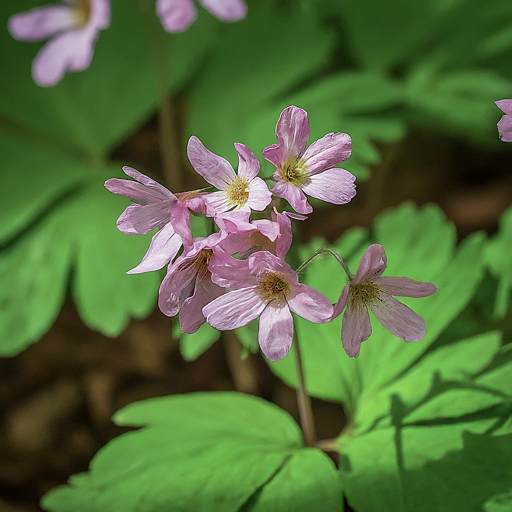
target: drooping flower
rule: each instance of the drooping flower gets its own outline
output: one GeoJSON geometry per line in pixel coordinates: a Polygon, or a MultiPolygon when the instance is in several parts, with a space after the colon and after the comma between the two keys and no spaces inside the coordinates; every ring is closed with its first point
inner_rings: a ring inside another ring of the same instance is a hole
{"type": "Polygon", "coordinates": [[[268,251],[258,251],[245,260],[230,259],[230,265],[211,265],[212,280],[233,289],[206,305],[202,310],[209,324],[220,330],[231,330],[245,325],[259,316],[259,344],[266,357],[274,362],[286,356],[292,343],[293,333],[293,322],[291,311],[314,323],[323,323],[330,320],[333,310],[332,306],[326,297],[316,290],[298,282],[298,277],[288,264],[268,251]]]}
{"type": "Polygon", "coordinates": [[[180,328],[183,332],[191,334],[197,331],[206,320],[202,310],[204,306],[224,293],[224,289],[212,281],[208,266],[215,247],[224,235],[220,233],[215,233],[206,238],[196,238],[191,246],[186,246],[182,254],[177,258],[175,262],[169,265],[168,272],[160,286],[158,303],[161,311],[166,315],[172,317],[179,313],[180,328]]]}
{"type": "Polygon", "coordinates": [[[248,212],[252,210],[261,211],[270,203],[272,196],[266,184],[261,178],[257,177],[260,167],[259,161],[251,150],[242,144],[236,143],[234,145],[239,157],[238,177],[228,161],[208,150],[197,137],[191,136],[187,148],[188,157],[194,169],[209,183],[221,190],[204,196],[206,208],[206,215],[211,216],[234,209],[248,212]]]}
{"type": "MultiPolygon", "coordinates": [[[[173,33],[185,31],[195,20],[197,16],[197,12],[192,0],[157,0],[156,9],[162,24],[166,31],[173,33]]],[[[238,20],[246,16],[247,8],[244,0],[200,0],[200,3],[212,14],[221,20],[229,22],[238,20]]]]}
{"type": "Polygon", "coordinates": [[[377,243],[368,247],[359,264],[356,276],[349,274],[349,281],[343,289],[340,298],[334,308],[333,319],[340,315],[342,311],[346,308],[343,318],[341,336],[343,347],[350,357],[355,357],[359,355],[361,343],[370,337],[372,331],[368,309],[370,309],[383,326],[394,335],[405,341],[421,341],[426,333],[426,322],[411,309],[397,300],[392,296],[411,297],[428,297],[438,290],[432,283],[420,282],[404,277],[383,277],[382,275],[387,265],[387,260],[383,247],[377,243]]]}
{"type": "Polygon", "coordinates": [[[503,116],[497,124],[499,132],[500,139],[505,142],[512,142],[512,99],[502,99],[504,100],[495,101],[495,103],[506,115],[503,116]]]}
{"type": "Polygon", "coordinates": [[[306,195],[336,204],[343,204],[349,202],[355,195],[355,177],[349,172],[336,166],[346,160],[351,155],[351,137],[345,133],[329,133],[306,148],[310,133],[310,128],[306,111],[295,106],[290,106],[282,111],[276,127],[276,132],[278,143],[265,148],[263,152],[264,158],[274,164],[277,169],[272,178],[277,181],[271,192],[287,200],[298,213],[305,214],[312,212],[312,208],[307,200],[306,195]]]}
{"type": "Polygon", "coordinates": [[[129,176],[134,178],[136,182],[128,180],[113,178],[106,181],[105,186],[110,192],[132,199],[135,203],[127,207],[117,221],[118,230],[126,234],[145,234],[154,229],[159,229],[153,237],[150,246],[140,264],[127,273],[132,274],[162,269],[167,263],[173,260],[182,245],[192,245],[192,236],[190,226],[190,210],[198,213],[203,211],[202,194],[198,191],[181,193],[174,195],[166,188],[150,178],[130,167],[126,166],[122,170],[129,176]]]}
{"type": "Polygon", "coordinates": [[[64,3],[39,7],[11,16],[8,22],[8,28],[11,35],[15,40],[33,42],[50,39],[44,47],[37,54],[32,65],[32,75],[35,82],[42,86],[52,86],[58,83],[66,72],[72,72],[81,71],[89,67],[93,56],[94,46],[100,31],[107,28],[110,23],[110,0],[64,0],[64,3]]]}

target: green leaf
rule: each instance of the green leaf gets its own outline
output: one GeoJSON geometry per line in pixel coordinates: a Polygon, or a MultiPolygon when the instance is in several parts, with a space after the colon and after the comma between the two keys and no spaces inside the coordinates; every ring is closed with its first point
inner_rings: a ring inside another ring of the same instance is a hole
{"type": "MultiPolygon", "coordinates": [[[[2,75],[3,96],[10,100],[0,102],[0,115],[37,134],[42,134],[82,153],[93,156],[98,160],[147,119],[156,106],[158,98],[154,56],[150,38],[156,36],[149,33],[138,0],[113,0],[111,24],[108,29],[100,32],[90,67],[82,72],[67,74],[58,85],[48,88],[39,87],[32,80],[30,73],[32,59],[41,45],[15,41],[4,29],[0,34],[0,45],[3,49],[0,56],[0,71],[2,75]]],[[[211,42],[211,17],[204,16],[183,34],[166,35],[156,17],[156,13],[148,6],[154,25],[150,30],[155,31],[157,37],[161,33],[162,52],[169,54],[170,84],[175,91],[189,78],[211,42]]],[[[41,3],[31,0],[25,0],[13,3],[3,2],[0,8],[0,21],[5,28],[9,16],[41,3]]]]}
{"type": "Polygon", "coordinates": [[[27,233],[13,241],[7,248],[0,252],[0,278],[4,284],[0,293],[0,301],[3,306],[0,310],[0,355],[14,355],[42,336],[56,318],[68,287],[69,275],[73,276],[71,288],[81,317],[88,326],[111,336],[119,335],[132,317],[146,316],[155,306],[159,276],[158,272],[132,276],[125,273],[140,261],[149,243],[148,236],[126,236],[116,229],[116,219],[129,203],[126,199],[110,194],[103,186],[105,179],[116,174],[117,170],[90,168],[89,184],[69,194],[38,223],[31,226],[27,233]]]}
{"type": "Polygon", "coordinates": [[[501,318],[505,315],[508,309],[510,290],[512,286],[512,262],[509,256],[512,251],[512,208],[508,208],[500,217],[500,228],[498,234],[493,237],[487,244],[485,252],[485,261],[492,275],[499,280],[499,284],[498,293],[496,297],[495,312],[496,317],[501,318]]]}
{"type": "MultiPolygon", "coordinates": [[[[419,209],[408,203],[383,213],[376,219],[374,242],[382,243],[388,258],[388,267],[384,275],[406,276],[416,280],[433,282],[439,290],[433,296],[421,299],[399,299],[426,319],[428,327],[424,340],[417,343],[405,343],[389,333],[373,317],[372,322],[373,335],[362,345],[360,357],[351,360],[345,353],[341,344],[341,316],[330,324],[317,325],[297,318],[297,326],[304,354],[306,378],[309,392],[314,396],[344,402],[350,411],[355,410],[358,399],[363,391],[370,394],[406,371],[429,347],[465,306],[471,298],[482,275],[482,261],[483,237],[478,233],[470,237],[455,250],[455,231],[453,225],[447,221],[439,208],[431,204],[419,209]]],[[[321,267],[314,264],[307,271],[305,283],[323,291],[332,300],[337,300],[346,279],[340,265],[327,261],[321,267]]],[[[296,378],[290,355],[282,361],[270,364],[273,371],[291,385],[296,386],[296,378]]],[[[341,237],[334,248],[344,259],[347,253],[352,257],[345,259],[354,273],[367,244],[359,246],[355,254],[344,247],[345,237],[341,237]]]]}
{"type": "Polygon", "coordinates": [[[509,492],[499,494],[486,501],[484,505],[484,512],[510,512],[512,509],[512,487],[509,492]]]}
{"type": "Polygon", "coordinates": [[[321,25],[315,16],[293,6],[277,6],[277,2],[270,0],[261,0],[251,5],[249,15],[244,19],[225,28],[214,51],[197,77],[186,96],[188,115],[186,130],[187,134],[199,137],[209,150],[229,160],[233,165],[237,164],[236,153],[233,148],[233,142],[243,142],[258,155],[265,146],[274,143],[274,128],[280,112],[273,116],[271,123],[265,126],[266,143],[259,137],[257,143],[248,136],[255,119],[266,104],[307,78],[324,66],[334,43],[333,32],[321,25]],[[268,38],[263,34],[273,34],[268,38]]]}
{"type": "Polygon", "coordinates": [[[218,340],[220,336],[220,332],[212,327],[208,324],[204,323],[195,334],[182,334],[180,338],[180,351],[182,356],[185,361],[191,361],[196,359],[218,340]]]}
{"type": "Polygon", "coordinates": [[[145,427],[116,438],[100,451],[92,461],[89,473],[73,477],[68,485],[53,490],[42,500],[42,507],[53,512],[76,511],[91,512],[136,511],[140,512],[175,511],[216,511],[261,510],[265,504],[277,501],[277,507],[286,507],[286,498],[292,500],[288,507],[276,509],[306,511],[314,495],[326,511],[341,512],[342,506],[336,471],[331,461],[320,451],[302,447],[301,434],[294,420],[277,407],[261,399],[245,395],[225,392],[182,395],[152,399],[132,404],[116,414],[114,420],[120,425],[145,427]],[[279,483],[285,481],[284,488],[279,493],[279,483]],[[292,489],[297,491],[294,497],[289,496],[292,489]]]}

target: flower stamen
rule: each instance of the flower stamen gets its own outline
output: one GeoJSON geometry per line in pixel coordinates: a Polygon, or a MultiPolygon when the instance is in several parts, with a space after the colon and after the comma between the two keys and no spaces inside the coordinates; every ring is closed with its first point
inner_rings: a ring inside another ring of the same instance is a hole
{"type": "Polygon", "coordinates": [[[309,173],[305,163],[302,159],[297,159],[293,157],[290,157],[283,163],[280,169],[280,173],[283,180],[288,183],[297,187],[301,187],[306,184],[309,178],[309,173]]]}
{"type": "Polygon", "coordinates": [[[280,301],[282,300],[286,300],[286,295],[289,294],[290,286],[283,273],[270,272],[264,272],[260,277],[258,284],[258,291],[261,297],[268,302],[276,300],[280,301]]]}
{"type": "Polygon", "coordinates": [[[245,178],[241,177],[237,177],[227,185],[226,192],[227,198],[230,206],[234,206],[237,208],[242,208],[247,203],[249,196],[249,183],[245,178]]]}
{"type": "Polygon", "coordinates": [[[350,290],[350,299],[351,304],[364,306],[368,307],[378,301],[381,301],[380,295],[381,291],[380,287],[376,283],[367,281],[355,285],[351,285],[350,290]]]}
{"type": "Polygon", "coordinates": [[[88,22],[91,16],[91,12],[92,8],[90,0],[77,0],[73,7],[73,12],[77,26],[81,27],[85,26],[88,22]]]}

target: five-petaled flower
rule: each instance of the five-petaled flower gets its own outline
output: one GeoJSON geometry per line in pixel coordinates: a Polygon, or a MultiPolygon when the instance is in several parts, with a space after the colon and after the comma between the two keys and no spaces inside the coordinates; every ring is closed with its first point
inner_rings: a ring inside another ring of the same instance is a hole
{"type": "Polygon", "coordinates": [[[293,322],[291,311],[314,323],[329,322],[334,309],[328,299],[318,291],[306,285],[299,283],[297,274],[281,259],[267,251],[258,251],[245,260],[236,260],[230,257],[227,266],[217,259],[216,265],[210,265],[213,282],[234,289],[205,306],[202,310],[209,324],[220,330],[231,330],[245,325],[260,316],[258,337],[260,348],[268,359],[276,361],[286,357],[292,343],[293,335],[293,322]]]}
{"type": "Polygon", "coordinates": [[[502,141],[507,142],[512,142],[512,99],[505,99],[494,102],[505,114],[500,120],[497,125],[499,131],[499,135],[502,141]]]}
{"type": "Polygon", "coordinates": [[[106,29],[110,23],[110,0],[64,0],[65,4],[58,4],[39,7],[11,16],[8,23],[8,28],[12,37],[21,41],[41,41],[47,39],[51,40],[37,53],[32,66],[32,75],[35,82],[42,86],[52,86],[58,83],[66,72],[82,71],[90,66],[95,44],[100,30],[106,29]]]}
{"type": "Polygon", "coordinates": [[[298,213],[305,214],[312,212],[312,208],[307,200],[306,195],[336,204],[343,204],[349,202],[356,194],[354,182],[355,178],[351,173],[336,166],[346,160],[351,155],[351,137],[345,133],[329,133],[306,148],[310,133],[310,128],[306,111],[293,105],[283,110],[277,123],[276,132],[278,143],[265,148],[263,152],[264,158],[274,164],[277,169],[272,178],[277,181],[271,192],[287,200],[298,213]]]}
{"type": "Polygon", "coordinates": [[[383,247],[377,243],[368,247],[359,264],[356,276],[349,274],[349,281],[345,286],[337,303],[334,307],[333,319],[340,315],[346,305],[345,312],[343,316],[341,336],[343,347],[350,357],[355,357],[359,355],[361,343],[370,337],[372,331],[368,309],[370,309],[383,326],[394,335],[406,341],[421,341],[426,333],[426,323],[420,316],[391,296],[414,297],[427,297],[436,292],[437,288],[431,283],[420,282],[404,277],[381,277],[387,265],[387,260],[383,247]]]}
{"type": "Polygon", "coordinates": [[[137,182],[121,179],[113,178],[106,181],[105,186],[110,192],[132,199],[135,203],[127,207],[117,221],[118,230],[126,234],[145,234],[157,227],[157,233],[153,236],[149,249],[140,264],[127,273],[132,274],[158,270],[174,259],[182,245],[192,245],[193,241],[190,226],[190,210],[198,213],[204,210],[203,197],[200,191],[181,193],[174,195],[166,188],[150,178],[130,167],[126,166],[122,170],[129,176],[134,178],[137,182]]]}
{"type": "Polygon", "coordinates": [[[191,136],[187,148],[188,157],[193,167],[205,180],[219,189],[220,191],[207,194],[204,197],[206,208],[206,215],[211,216],[234,209],[248,212],[252,210],[261,211],[271,202],[271,194],[265,182],[257,176],[260,168],[260,164],[254,153],[243,144],[235,143],[235,148],[239,156],[238,177],[228,161],[208,150],[197,137],[191,136]]]}
{"type": "MultiPolygon", "coordinates": [[[[197,12],[192,0],[157,0],[156,9],[165,30],[172,33],[181,32],[187,29],[195,20],[197,16],[197,12]]],[[[238,20],[246,16],[247,8],[244,0],[200,0],[200,3],[215,16],[221,20],[229,22],[238,20]]]]}

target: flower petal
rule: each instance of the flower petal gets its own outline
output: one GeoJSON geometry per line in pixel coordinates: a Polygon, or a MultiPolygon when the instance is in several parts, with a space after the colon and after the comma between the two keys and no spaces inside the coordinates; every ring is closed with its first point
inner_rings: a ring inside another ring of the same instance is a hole
{"type": "Polygon", "coordinates": [[[281,163],[285,161],[290,157],[297,157],[301,156],[305,149],[310,135],[310,128],[307,113],[306,111],[295,106],[289,106],[283,110],[279,118],[276,128],[276,133],[279,145],[283,147],[283,150],[281,163]]]}
{"type": "Polygon", "coordinates": [[[160,203],[146,205],[132,204],[126,208],[117,221],[117,226],[120,231],[126,234],[145,234],[155,228],[170,221],[170,207],[169,203],[162,202],[160,203]]]}
{"type": "Polygon", "coordinates": [[[228,161],[208,150],[200,141],[197,137],[191,135],[187,147],[187,151],[188,157],[194,169],[209,183],[221,190],[225,190],[230,182],[237,177],[231,165],[228,161]]]}
{"type": "Polygon", "coordinates": [[[205,206],[206,212],[206,216],[213,217],[217,215],[228,211],[232,209],[233,207],[229,202],[226,192],[222,189],[221,191],[210,193],[204,195],[203,199],[205,206]]]}
{"type": "Polygon", "coordinates": [[[243,144],[239,143],[235,143],[234,146],[239,156],[238,176],[245,179],[249,182],[258,175],[260,169],[260,165],[259,161],[252,151],[243,144]]]}
{"type": "Polygon", "coordinates": [[[170,211],[170,220],[176,233],[180,236],[184,245],[192,245],[193,241],[190,224],[191,215],[189,209],[179,201],[176,201],[171,204],[170,211]]]}
{"type": "Polygon", "coordinates": [[[495,103],[505,114],[509,114],[512,115],[512,99],[505,99],[501,100],[495,101],[495,103]]]}
{"type": "Polygon", "coordinates": [[[320,292],[313,288],[303,284],[299,284],[294,291],[295,295],[290,299],[288,299],[288,306],[293,312],[311,322],[316,323],[324,323],[330,321],[333,313],[333,307],[329,300],[320,292]]]}
{"type": "Polygon", "coordinates": [[[175,33],[185,31],[195,20],[197,16],[197,12],[192,0],[157,0],[156,11],[165,30],[171,33],[175,33]]]}
{"type": "Polygon", "coordinates": [[[248,260],[239,260],[217,249],[210,261],[209,265],[209,269],[212,274],[212,281],[220,286],[233,289],[247,288],[249,286],[256,286],[257,282],[257,278],[249,273],[249,264],[248,260]]]}
{"type": "Polygon", "coordinates": [[[384,276],[379,278],[375,281],[382,291],[392,296],[413,297],[426,297],[431,295],[437,291],[437,289],[433,284],[425,282],[420,282],[404,277],[390,277],[384,276]]]}
{"type": "Polygon", "coordinates": [[[267,185],[264,180],[258,177],[254,177],[250,183],[249,188],[249,196],[247,202],[247,206],[252,210],[259,211],[263,211],[270,203],[272,199],[272,194],[269,190],[267,185]]]}
{"type": "Polygon", "coordinates": [[[152,204],[163,201],[169,201],[175,197],[169,191],[169,195],[164,196],[158,192],[139,183],[128,180],[115,178],[111,178],[106,181],[104,186],[112,193],[131,199],[136,202],[143,205],[152,204]]]}
{"type": "Polygon", "coordinates": [[[247,10],[247,6],[243,0],[200,0],[205,8],[218,18],[224,21],[235,21],[245,17],[247,10]]]}
{"type": "Polygon", "coordinates": [[[76,23],[73,7],[62,5],[51,5],[32,9],[28,11],[16,14],[10,17],[8,21],[8,30],[13,38],[20,41],[41,41],[60,33],[75,29],[76,23]]]}
{"type": "Polygon", "coordinates": [[[288,353],[292,343],[293,337],[293,319],[289,308],[286,303],[276,307],[270,303],[260,315],[258,339],[261,350],[268,359],[272,361],[277,361],[283,359],[288,353]]]}
{"type": "MultiPolygon", "coordinates": [[[[168,189],[148,176],[142,173],[131,167],[127,166],[123,166],[123,172],[137,181],[147,188],[150,193],[155,200],[164,200],[170,198],[177,198],[168,189]]],[[[132,199],[136,199],[134,196],[132,199]]]]}
{"type": "Polygon", "coordinates": [[[168,263],[173,260],[182,245],[182,241],[180,236],[174,232],[172,225],[168,223],[152,237],[152,241],[147,251],[140,264],[126,273],[131,274],[136,274],[145,272],[158,270],[162,268],[168,263]]]}
{"type": "Polygon", "coordinates": [[[329,133],[320,139],[312,143],[301,158],[306,161],[307,168],[311,174],[316,174],[336,166],[346,160],[351,155],[351,139],[349,135],[345,133],[329,133]]]}
{"type": "Polygon", "coordinates": [[[283,181],[278,181],[273,187],[272,191],[276,196],[281,197],[287,200],[295,211],[302,214],[307,214],[312,213],[313,209],[308,202],[306,197],[300,188],[294,186],[283,181]]]}
{"type": "Polygon", "coordinates": [[[224,289],[218,286],[211,281],[210,274],[201,278],[197,278],[196,281],[194,294],[183,302],[180,312],[179,321],[182,332],[190,334],[194,334],[206,320],[202,311],[203,307],[224,293],[224,289]]]}
{"type": "Polygon", "coordinates": [[[330,168],[318,174],[311,175],[309,181],[303,185],[302,190],[308,195],[333,204],[344,204],[349,202],[356,194],[356,188],[354,184],[355,176],[344,169],[338,168],[330,168]]]}
{"type": "Polygon", "coordinates": [[[404,341],[421,341],[425,335],[427,326],[425,320],[414,312],[414,311],[386,293],[382,293],[379,300],[371,304],[370,308],[376,317],[387,330],[404,341]]]}
{"type": "Polygon", "coordinates": [[[341,335],[342,343],[344,349],[349,357],[356,357],[359,355],[361,343],[370,337],[372,330],[368,310],[364,305],[354,305],[350,304],[347,308],[343,316],[341,335]]]}
{"type": "Polygon", "coordinates": [[[259,316],[265,308],[265,304],[256,291],[256,287],[252,286],[229,292],[216,299],[203,308],[203,313],[206,317],[209,324],[213,327],[220,330],[231,330],[245,325],[259,316]]]}
{"type": "Polygon", "coordinates": [[[331,319],[332,320],[336,318],[341,314],[347,303],[348,293],[349,293],[350,283],[347,283],[342,290],[340,297],[335,305],[334,304],[333,313],[331,319]]]}
{"type": "Polygon", "coordinates": [[[387,259],[382,245],[378,244],[371,244],[366,250],[359,264],[357,273],[353,280],[353,284],[358,284],[369,279],[371,281],[377,279],[384,271],[387,265],[387,259]]]}

